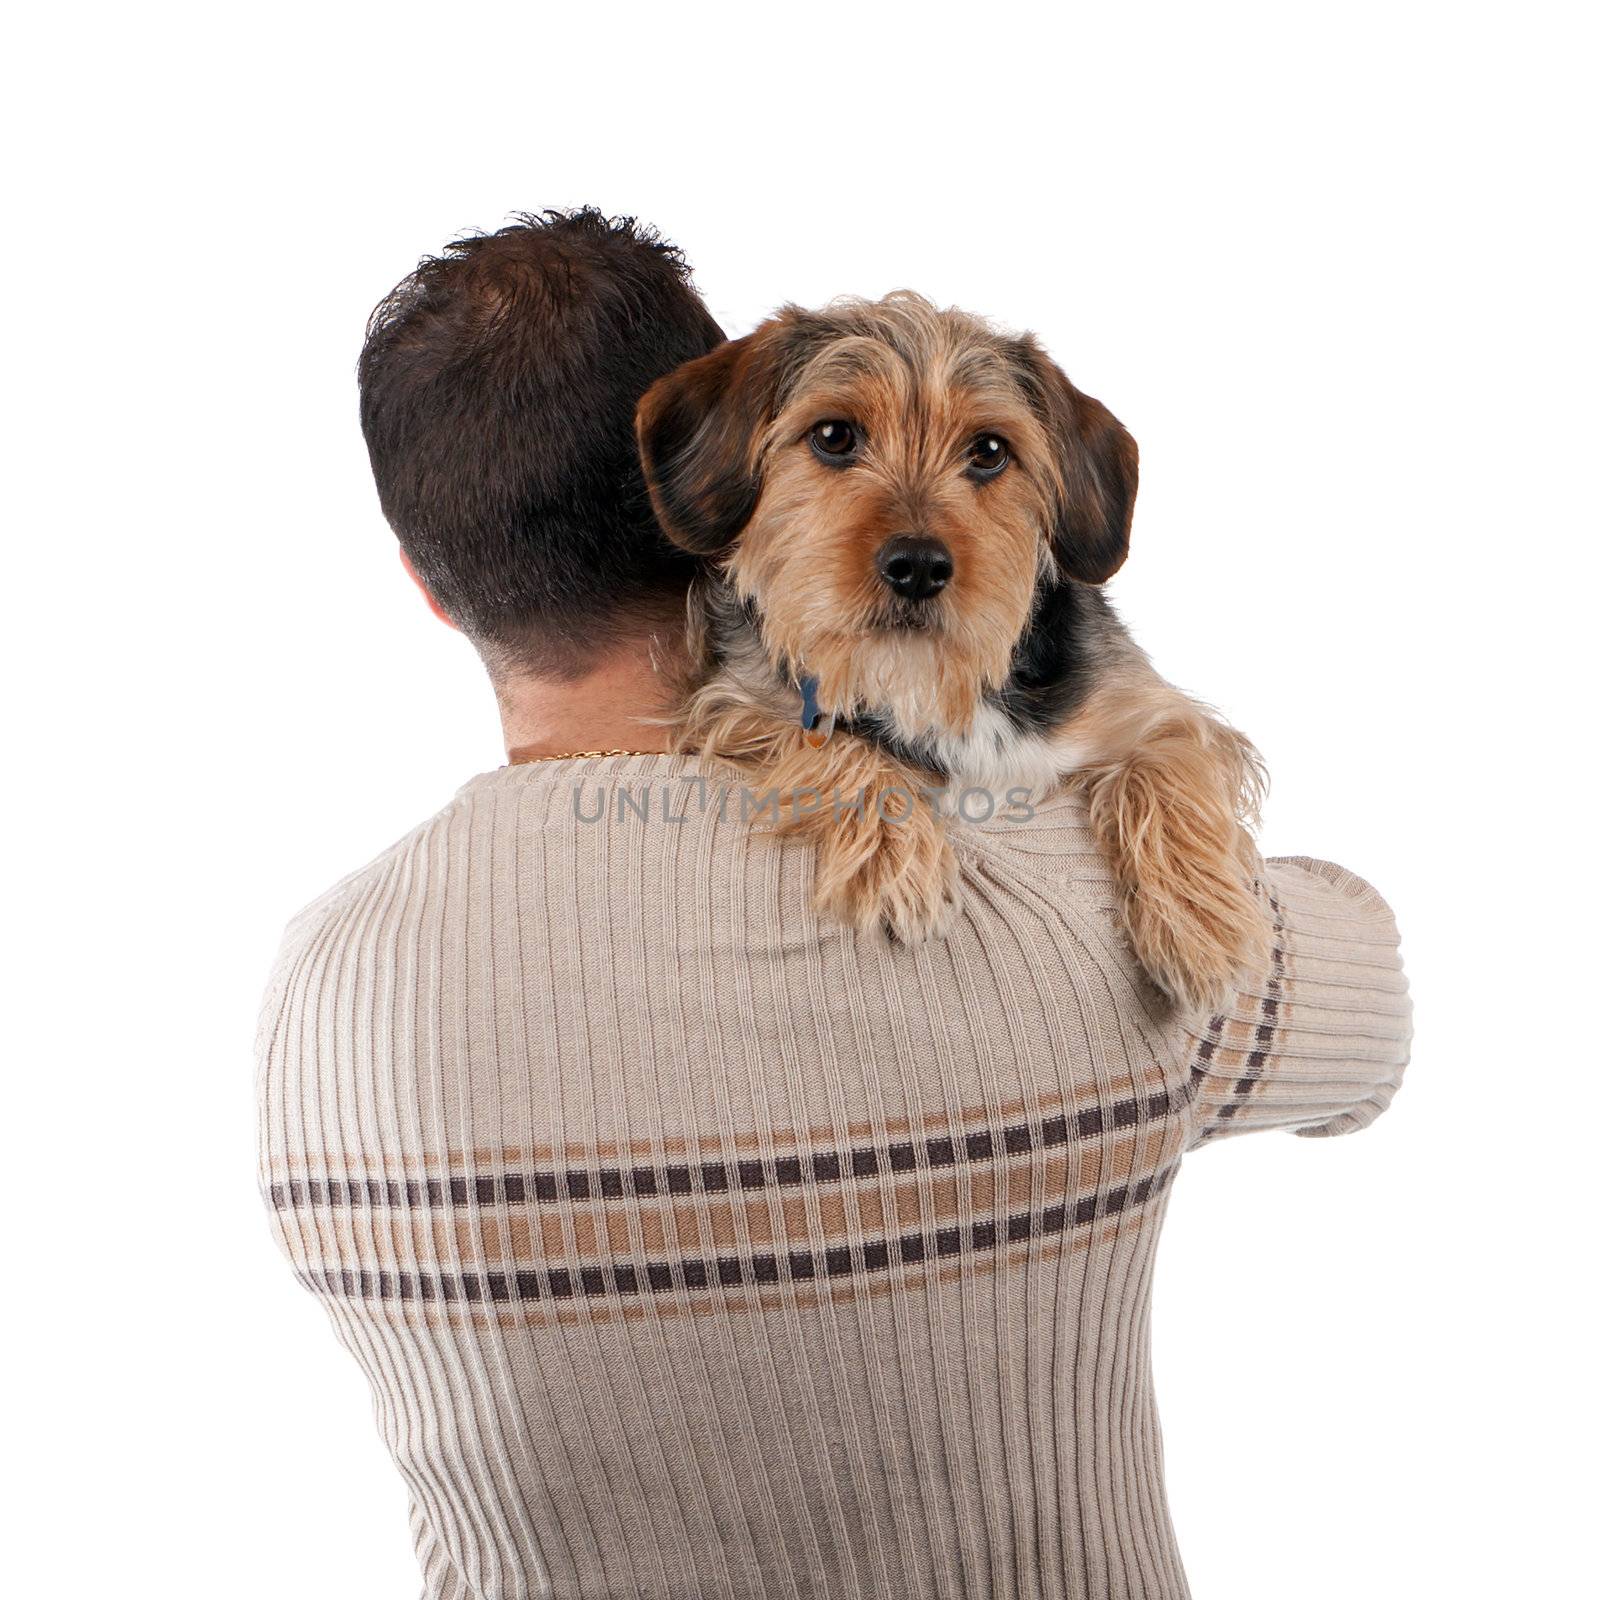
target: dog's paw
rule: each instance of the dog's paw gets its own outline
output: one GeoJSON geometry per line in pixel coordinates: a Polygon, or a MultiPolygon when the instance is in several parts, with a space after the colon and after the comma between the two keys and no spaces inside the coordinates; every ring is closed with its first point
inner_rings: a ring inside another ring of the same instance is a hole
{"type": "Polygon", "coordinates": [[[905,841],[905,849],[881,852],[860,893],[869,916],[874,907],[878,908],[877,925],[892,939],[908,945],[943,936],[948,931],[958,906],[956,857],[942,828],[932,828],[921,838],[905,841]]]}
{"type": "Polygon", "coordinates": [[[1148,975],[1183,1011],[1198,1015],[1214,1014],[1226,1008],[1241,981],[1265,968],[1270,946],[1270,923],[1258,898],[1244,885],[1224,879],[1191,883],[1188,895],[1160,897],[1134,886],[1124,902],[1124,914],[1134,951],[1148,975]]]}
{"type": "Polygon", "coordinates": [[[1091,771],[1083,779],[1091,828],[1115,876],[1132,950],[1150,978],[1185,1012],[1214,1012],[1227,1006],[1237,986],[1263,971],[1270,946],[1270,927],[1256,883],[1261,864],[1249,828],[1263,779],[1258,757],[1249,741],[1180,697],[1165,723],[1144,731],[1134,751],[1091,771]]]}
{"type": "Polygon", "coordinates": [[[919,807],[894,822],[874,816],[853,827],[842,827],[818,842],[818,902],[821,909],[862,932],[885,934],[901,943],[916,944],[945,933],[957,908],[957,862],[943,825],[926,807],[919,807]]]}

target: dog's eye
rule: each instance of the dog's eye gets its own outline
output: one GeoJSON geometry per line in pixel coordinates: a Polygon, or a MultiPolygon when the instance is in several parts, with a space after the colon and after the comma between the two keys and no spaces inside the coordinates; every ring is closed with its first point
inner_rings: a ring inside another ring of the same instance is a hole
{"type": "Polygon", "coordinates": [[[972,475],[981,479],[991,478],[997,475],[1008,465],[1010,458],[1007,443],[998,436],[985,434],[977,437],[970,446],[968,456],[968,466],[972,475]]]}
{"type": "Polygon", "coordinates": [[[838,420],[820,422],[811,429],[810,440],[813,450],[820,455],[836,462],[855,454],[858,442],[856,430],[850,423],[838,420]]]}

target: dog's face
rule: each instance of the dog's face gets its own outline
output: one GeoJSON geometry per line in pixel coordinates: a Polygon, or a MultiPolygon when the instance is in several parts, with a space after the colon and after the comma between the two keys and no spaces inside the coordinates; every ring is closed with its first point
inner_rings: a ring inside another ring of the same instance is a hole
{"type": "Polygon", "coordinates": [[[675,543],[721,562],[740,596],[753,605],[773,661],[816,676],[821,706],[840,713],[888,709],[908,734],[966,730],[986,692],[1003,683],[1041,583],[1062,578],[1098,584],[1126,557],[1137,472],[1135,443],[1103,406],[1077,391],[1031,340],[998,335],[976,319],[901,293],[875,304],[849,303],[818,314],[788,308],[753,332],[663,377],[644,397],[637,416],[641,458],[658,520],[675,543]]]}

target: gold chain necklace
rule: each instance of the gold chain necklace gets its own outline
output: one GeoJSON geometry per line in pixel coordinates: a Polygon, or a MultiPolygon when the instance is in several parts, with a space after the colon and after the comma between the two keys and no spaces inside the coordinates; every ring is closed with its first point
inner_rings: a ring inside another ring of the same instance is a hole
{"type": "Polygon", "coordinates": [[[652,755],[665,755],[671,753],[664,751],[646,751],[622,749],[611,749],[562,752],[538,755],[529,753],[529,747],[516,747],[508,750],[508,765],[522,765],[557,760],[569,760],[652,755]]]}

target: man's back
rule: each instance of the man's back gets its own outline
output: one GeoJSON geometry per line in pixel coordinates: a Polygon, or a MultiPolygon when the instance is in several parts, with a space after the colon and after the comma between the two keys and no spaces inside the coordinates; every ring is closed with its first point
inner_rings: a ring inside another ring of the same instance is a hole
{"type": "Polygon", "coordinates": [[[1155,1243],[1178,1160],[1194,1144],[1259,1125],[1341,1133],[1386,1107],[1406,1058],[1410,1015],[1388,908],[1361,880],[1317,862],[1273,862],[1268,877],[1278,935],[1270,969],[1200,1033],[1170,1019],[1120,944],[1111,884],[1072,798],[959,833],[965,907],[950,938],[914,949],[861,940],[811,913],[809,852],[759,839],[741,817],[741,797],[683,757],[647,756],[513,766],[475,779],[437,816],[291,924],[262,1020],[262,1179],[284,1248],[371,1379],[385,1436],[409,1484],[428,1596],[868,1597],[1175,1596],[1185,1592],[1166,1511],[1148,1359],[1149,1284],[1155,1243]]]}

